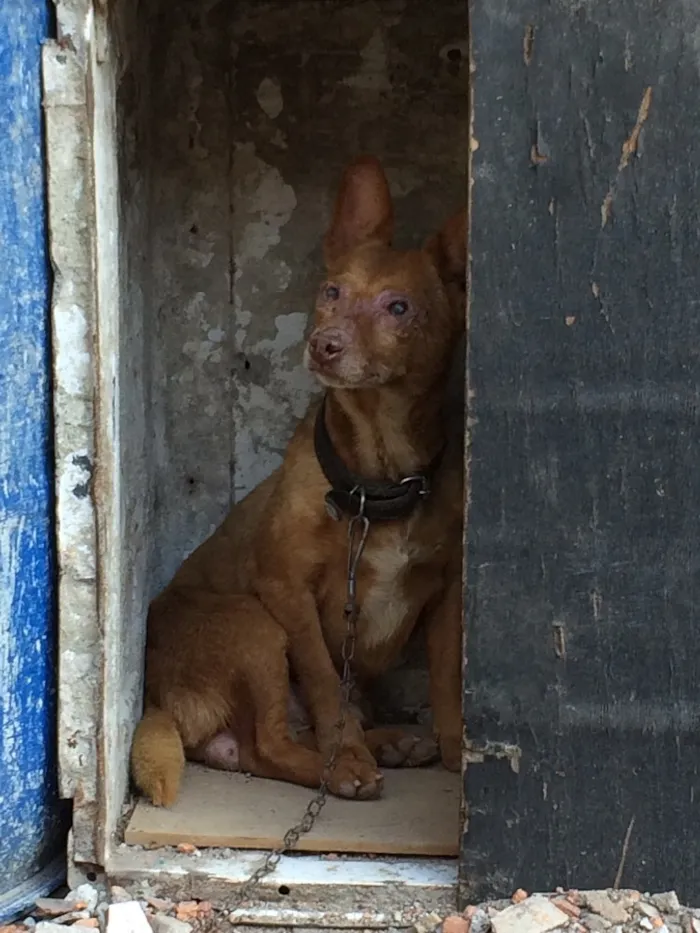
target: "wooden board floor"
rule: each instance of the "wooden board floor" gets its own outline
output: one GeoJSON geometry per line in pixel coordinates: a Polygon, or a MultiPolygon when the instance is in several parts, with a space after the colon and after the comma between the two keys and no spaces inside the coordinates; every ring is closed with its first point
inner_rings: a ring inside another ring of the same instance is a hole
{"type": "MultiPolygon", "coordinates": [[[[201,847],[272,848],[278,846],[288,828],[299,821],[312,795],[310,790],[289,784],[209,769],[188,763],[179,800],[171,810],[155,808],[142,801],[138,803],[125,832],[125,843],[149,846],[170,846],[185,842],[201,847]]],[[[299,841],[296,851],[426,856],[457,856],[459,849],[460,776],[437,768],[385,770],[384,795],[379,801],[347,801],[330,797],[313,830],[299,841]]]]}

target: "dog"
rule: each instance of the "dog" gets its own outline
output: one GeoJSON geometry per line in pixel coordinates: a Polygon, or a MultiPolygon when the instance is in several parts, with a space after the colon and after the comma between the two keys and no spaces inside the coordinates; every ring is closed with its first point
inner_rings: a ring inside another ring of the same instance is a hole
{"type": "Polygon", "coordinates": [[[132,741],[131,771],[137,789],[156,805],[169,806],[176,800],[186,759],[315,788],[327,777],[330,792],[342,798],[373,799],[382,794],[382,767],[421,765],[440,758],[447,769],[460,770],[462,731],[462,439],[452,442],[445,427],[444,400],[451,358],[465,322],[466,211],[460,211],[419,250],[392,249],[393,207],[386,177],[377,159],[363,155],[350,164],[343,174],[324,248],[327,274],[317,296],[313,329],[306,344],[305,364],[326,389],[322,402],[314,401],[293,435],[281,467],[233,508],[221,526],[191,555],[148,610],[144,714],[132,741]],[[391,666],[419,622],[425,626],[434,739],[425,740],[396,729],[364,729],[356,710],[350,709],[340,738],[340,670],[347,628],[348,526],[354,518],[368,534],[357,564],[356,595],[358,609],[353,674],[360,686],[391,666]],[[338,753],[329,776],[325,765],[336,745],[338,753]],[[297,682],[290,692],[290,664],[297,682]]]}

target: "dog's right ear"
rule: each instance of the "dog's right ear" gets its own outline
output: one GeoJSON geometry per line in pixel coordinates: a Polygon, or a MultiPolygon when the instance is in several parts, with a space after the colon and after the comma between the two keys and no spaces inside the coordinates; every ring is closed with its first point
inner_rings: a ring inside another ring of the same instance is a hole
{"type": "Polygon", "coordinates": [[[353,161],[346,169],[343,175],[336,201],[333,219],[324,240],[325,263],[330,264],[352,249],[372,239],[389,246],[392,238],[394,221],[392,202],[387,180],[379,160],[370,156],[362,156],[353,161]]]}
{"type": "Polygon", "coordinates": [[[468,247],[468,226],[467,209],[463,208],[449,219],[440,232],[428,240],[425,246],[440,274],[445,284],[458,284],[464,289],[466,281],[467,253],[468,247]]]}

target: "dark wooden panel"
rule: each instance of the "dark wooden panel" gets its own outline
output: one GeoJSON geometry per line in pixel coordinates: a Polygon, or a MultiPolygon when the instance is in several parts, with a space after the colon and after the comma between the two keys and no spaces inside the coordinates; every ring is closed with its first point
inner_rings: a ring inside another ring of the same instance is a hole
{"type": "Polygon", "coordinates": [[[499,759],[469,769],[465,783],[472,816],[463,849],[462,894],[465,899],[565,884],[598,887],[613,884],[626,831],[634,818],[623,884],[654,890],[675,887],[684,899],[700,903],[700,853],[696,796],[700,799],[700,649],[697,635],[700,593],[700,364],[700,5],[684,0],[520,0],[472,0],[470,25],[474,63],[474,126],[471,323],[469,357],[473,415],[471,508],[468,535],[468,722],[473,742],[499,741],[516,744],[522,753],[519,775],[499,759]]]}

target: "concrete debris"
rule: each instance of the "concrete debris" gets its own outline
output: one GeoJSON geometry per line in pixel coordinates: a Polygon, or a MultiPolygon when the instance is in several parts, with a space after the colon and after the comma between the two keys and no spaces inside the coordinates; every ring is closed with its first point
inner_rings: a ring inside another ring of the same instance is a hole
{"type": "Polygon", "coordinates": [[[112,903],[125,903],[131,901],[132,898],[128,891],[122,887],[117,885],[113,885],[110,890],[110,899],[112,903]]]}
{"type": "Polygon", "coordinates": [[[482,907],[470,906],[465,910],[464,915],[466,919],[470,922],[470,933],[488,933],[491,929],[491,920],[487,911],[482,907]]]}
{"type": "Polygon", "coordinates": [[[39,898],[36,902],[36,907],[39,913],[46,916],[58,916],[67,913],[76,909],[77,904],[67,898],[39,898]]]}
{"type": "Polygon", "coordinates": [[[172,901],[165,899],[153,897],[149,897],[146,899],[147,905],[157,912],[168,913],[173,910],[174,904],[172,901]]]}
{"type": "Polygon", "coordinates": [[[65,928],[60,924],[53,921],[40,921],[34,928],[34,933],[65,933],[65,928]]]}
{"type": "Polygon", "coordinates": [[[91,884],[86,883],[79,886],[67,895],[66,900],[72,902],[74,910],[85,909],[90,913],[94,913],[99,900],[99,893],[97,888],[91,884]]]}
{"type": "MultiPolygon", "coordinates": [[[[559,888],[552,894],[530,894],[520,887],[508,897],[467,907],[463,914],[452,913],[444,916],[422,910],[418,904],[395,913],[396,928],[410,927],[417,933],[570,933],[700,933],[700,911],[682,906],[674,891],[646,895],[634,890],[606,890],[582,891],[559,888]]],[[[213,933],[228,928],[229,905],[194,899],[181,901],[171,900],[147,886],[138,893],[113,884],[108,890],[100,885],[83,884],[74,890],[54,897],[38,899],[31,915],[8,926],[0,926],[0,933],[66,933],[69,926],[85,932],[95,930],[104,933],[213,933]]]]}
{"type": "Polygon", "coordinates": [[[155,914],[151,920],[151,925],[154,933],[191,933],[193,928],[191,923],[186,922],[165,914],[155,914]]]}
{"type": "Polygon", "coordinates": [[[679,900],[675,891],[668,892],[652,895],[650,899],[652,904],[660,911],[664,914],[674,914],[679,912],[681,908],[679,900]]]}
{"type": "Polygon", "coordinates": [[[138,901],[129,901],[110,905],[107,914],[106,933],[152,933],[151,927],[145,913],[138,901]]]}
{"type": "Polygon", "coordinates": [[[433,933],[442,922],[442,917],[434,913],[427,913],[415,922],[414,927],[416,933],[433,933]]]}
{"type": "Polygon", "coordinates": [[[585,903],[589,910],[595,914],[599,915],[613,924],[625,924],[629,919],[629,914],[622,901],[618,898],[614,896],[613,892],[601,891],[590,891],[583,895],[585,903]]]}
{"type": "Polygon", "coordinates": [[[492,927],[493,933],[548,933],[553,930],[560,929],[569,922],[569,916],[546,897],[538,896],[533,896],[512,905],[499,913],[492,921],[492,927]]]}

